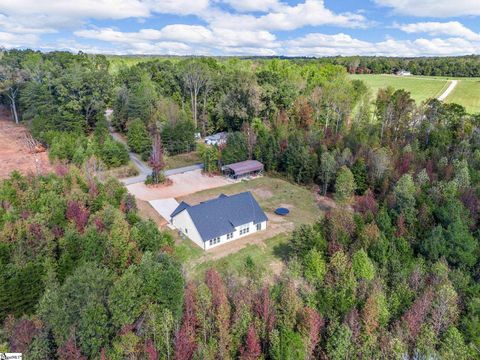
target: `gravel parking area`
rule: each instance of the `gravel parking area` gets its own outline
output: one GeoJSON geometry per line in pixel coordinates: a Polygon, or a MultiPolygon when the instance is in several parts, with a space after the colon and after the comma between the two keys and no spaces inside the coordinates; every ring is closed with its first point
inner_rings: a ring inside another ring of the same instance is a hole
{"type": "Polygon", "coordinates": [[[148,186],[143,183],[132,184],[127,186],[128,191],[138,199],[147,201],[160,199],[175,198],[198,192],[203,190],[215,188],[231,184],[232,182],[225,178],[220,176],[212,176],[204,175],[200,169],[179,174],[168,176],[168,178],[173,182],[169,185],[163,185],[155,187],[148,186]]]}

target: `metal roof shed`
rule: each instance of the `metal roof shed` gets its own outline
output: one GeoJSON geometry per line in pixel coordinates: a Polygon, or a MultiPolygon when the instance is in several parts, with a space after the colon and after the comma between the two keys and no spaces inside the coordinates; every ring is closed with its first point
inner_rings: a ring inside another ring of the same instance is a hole
{"type": "Polygon", "coordinates": [[[265,166],[260,162],[256,160],[247,160],[240,162],[231,164],[223,166],[223,170],[230,173],[231,176],[236,177],[262,172],[265,166]]]}

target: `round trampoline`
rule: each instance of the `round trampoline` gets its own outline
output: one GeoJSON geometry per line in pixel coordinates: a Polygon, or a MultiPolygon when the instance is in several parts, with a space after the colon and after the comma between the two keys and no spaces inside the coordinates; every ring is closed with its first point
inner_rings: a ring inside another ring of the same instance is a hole
{"type": "Polygon", "coordinates": [[[275,214],[282,216],[285,216],[290,213],[289,209],[280,207],[275,210],[275,214]]]}

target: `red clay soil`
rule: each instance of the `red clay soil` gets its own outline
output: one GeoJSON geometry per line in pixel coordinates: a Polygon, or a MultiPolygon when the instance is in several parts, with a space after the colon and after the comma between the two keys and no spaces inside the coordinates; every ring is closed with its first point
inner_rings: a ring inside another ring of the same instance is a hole
{"type": "Polygon", "coordinates": [[[25,141],[26,137],[29,133],[27,129],[21,125],[16,125],[14,121],[10,118],[8,110],[0,107],[0,179],[7,178],[12,171],[16,170],[24,174],[31,173],[35,173],[38,171],[42,173],[47,172],[52,169],[49,161],[47,152],[42,149],[37,148],[37,153],[30,152],[29,148],[25,141]]]}

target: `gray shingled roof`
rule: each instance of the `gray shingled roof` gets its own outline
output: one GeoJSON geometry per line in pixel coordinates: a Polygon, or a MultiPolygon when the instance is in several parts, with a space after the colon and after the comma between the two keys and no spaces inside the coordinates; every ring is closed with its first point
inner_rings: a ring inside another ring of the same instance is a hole
{"type": "Polygon", "coordinates": [[[264,169],[264,165],[260,162],[256,160],[248,160],[244,161],[231,164],[225,165],[224,168],[227,168],[234,172],[235,175],[242,175],[253,172],[257,171],[261,171],[264,169]]]}
{"type": "Polygon", "coordinates": [[[188,212],[194,223],[203,241],[207,241],[216,237],[221,236],[234,231],[235,227],[251,222],[255,224],[260,222],[267,221],[267,217],[253,196],[250,192],[244,192],[235,195],[227,196],[223,194],[216,198],[199,204],[194,206],[190,206],[183,202],[176,208],[170,217],[173,217],[184,210],[188,212]]]}
{"type": "Polygon", "coordinates": [[[186,208],[191,206],[187,203],[182,201],[178,206],[172,213],[170,216],[172,218],[186,208]]]}

